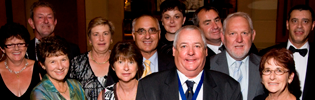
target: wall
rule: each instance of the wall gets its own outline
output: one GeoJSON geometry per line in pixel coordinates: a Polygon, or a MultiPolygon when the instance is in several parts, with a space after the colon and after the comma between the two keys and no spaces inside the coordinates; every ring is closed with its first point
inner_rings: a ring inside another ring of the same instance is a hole
{"type": "MultiPolygon", "coordinates": [[[[101,16],[113,22],[113,23],[115,27],[115,32],[113,36],[112,35],[113,43],[112,45],[111,43],[110,49],[112,49],[113,45],[117,42],[122,40],[123,38],[122,29],[123,31],[122,26],[124,15],[124,1],[122,0],[87,0],[85,1],[86,9],[86,28],[88,28],[88,24],[90,21],[92,19],[96,17],[101,16]]],[[[88,48],[88,52],[91,48],[91,44],[90,46],[89,41],[87,41],[88,48]]]]}
{"type": "Polygon", "coordinates": [[[276,34],[276,26],[277,10],[277,6],[278,0],[238,0],[237,2],[238,6],[237,7],[238,11],[240,11],[248,13],[251,17],[253,21],[254,28],[256,31],[256,36],[254,42],[254,43],[258,49],[259,50],[271,46],[275,44],[276,34]]]}

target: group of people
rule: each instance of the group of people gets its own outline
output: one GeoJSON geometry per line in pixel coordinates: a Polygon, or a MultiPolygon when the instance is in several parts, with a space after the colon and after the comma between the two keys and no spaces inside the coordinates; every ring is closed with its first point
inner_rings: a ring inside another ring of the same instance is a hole
{"type": "Polygon", "coordinates": [[[161,11],[161,27],[159,20],[151,15],[140,15],[132,21],[132,33],[133,41],[121,41],[116,43],[112,50],[108,49],[113,42],[114,26],[110,21],[101,17],[96,17],[89,22],[87,34],[89,45],[93,46],[90,51],[80,54],[78,46],[55,35],[54,29],[57,24],[57,20],[53,6],[45,1],[34,2],[31,8],[31,15],[28,21],[36,37],[31,40],[28,30],[22,25],[15,23],[8,23],[0,28],[1,37],[0,46],[3,54],[0,60],[0,88],[5,97],[23,100],[33,99],[72,100],[145,100],[226,100],[268,100],[272,99],[279,100],[307,100],[312,99],[312,89],[315,89],[314,71],[311,60],[315,55],[310,53],[312,44],[308,42],[308,36],[314,27],[314,12],[309,6],[303,5],[294,6],[289,12],[286,24],[289,35],[288,43],[280,44],[258,51],[253,43],[256,34],[250,16],[243,12],[236,12],[228,15],[222,23],[218,10],[211,6],[204,6],[197,9],[192,19],[193,25],[185,25],[185,4],[176,0],[166,0],[160,5],[161,11]]]}

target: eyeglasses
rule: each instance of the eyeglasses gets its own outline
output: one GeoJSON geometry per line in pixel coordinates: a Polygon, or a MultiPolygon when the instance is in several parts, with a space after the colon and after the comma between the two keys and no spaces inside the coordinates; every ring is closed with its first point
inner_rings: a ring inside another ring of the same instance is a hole
{"type": "Polygon", "coordinates": [[[4,45],[5,47],[10,49],[15,47],[15,46],[19,47],[23,47],[27,46],[26,43],[18,43],[16,44],[10,44],[4,45]]]}
{"type": "Polygon", "coordinates": [[[269,70],[271,69],[264,69],[262,72],[263,75],[269,75],[273,72],[277,75],[281,75],[287,72],[289,72],[283,69],[269,70]]]}
{"type": "MultiPolygon", "coordinates": [[[[146,34],[147,30],[146,30],[142,28],[141,28],[136,31],[134,32],[136,32],[140,35],[142,35],[146,34]]],[[[149,34],[157,34],[159,30],[158,30],[154,28],[150,28],[148,31],[149,34]]]]}

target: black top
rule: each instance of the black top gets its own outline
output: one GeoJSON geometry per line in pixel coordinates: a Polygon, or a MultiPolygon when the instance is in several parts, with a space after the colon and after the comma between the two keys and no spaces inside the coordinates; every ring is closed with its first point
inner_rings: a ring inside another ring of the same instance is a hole
{"type": "Polygon", "coordinates": [[[161,34],[161,39],[159,41],[157,49],[158,49],[159,53],[161,53],[172,56],[173,54],[172,49],[173,45],[173,41],[169,41],[165,38],[165,34],[163,34],[162,36],[161,34]]]}
{"type": "Polygon", "coordinates": [[[1,95],[5,97],[6,98],[8,98],[14,100],[30,100],[30,94],[34,87],[40,82],[39,71],[37,67],[40,67],[36,65],[38,65],[38,62],[35,62],[33,70],[31,82],[28,88],[24,94],[23,93],[21,97],[18,97],[15,95],[8,89],[3,80],[1,74],[0,75],[1,80],[0,81],[0,85],[1,95]]]}

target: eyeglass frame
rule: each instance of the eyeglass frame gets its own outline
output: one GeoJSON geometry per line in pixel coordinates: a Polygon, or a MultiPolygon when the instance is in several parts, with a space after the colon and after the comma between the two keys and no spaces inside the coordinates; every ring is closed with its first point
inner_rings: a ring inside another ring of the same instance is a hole
{"type": "Polygon", "coordinates": [[[29,45],[25,43],[17,43],[15,44],[8,44],[6,45],[5,43],[4,47],[8,49],[11,49],[15,47],[16,45],[18,48],[23,47],[27,47],[29,45]],[[12,46],[13,47],[8,47],[8,46],[12,46]]]}
{"type": "Polygon", "coordinates": [[[285,73],[290,72],[288,70],[284,70],[283,68],[283,70],[279,69],[273,70],[267,69],[263,69],[261,73],[263,74],[261,75],[271,75],[272,71],[273,72],[277,75],[283,75],[285,73]],[[270,74],[263,73],[267,70],[271,71],[268,73],[270,74]],[[276,73],[280,71],[283,71],[283,73],[276,73]]]}
{"type": "Polygon", "coordinates": [[[155,28],[149,28],[149,30],[147,31],[147,30],[143,28],[140,28],[136,31],[134,31],[140,35],[143,35],[147,33],[148,31],[149,34],[156,34],[161,30],[159,30],[155,28]],[[145,31],[143,32],[138,32],[140,31],[145,31]],[[153,31],[153,29],[154,29],[154,30],[153,31]]]}

